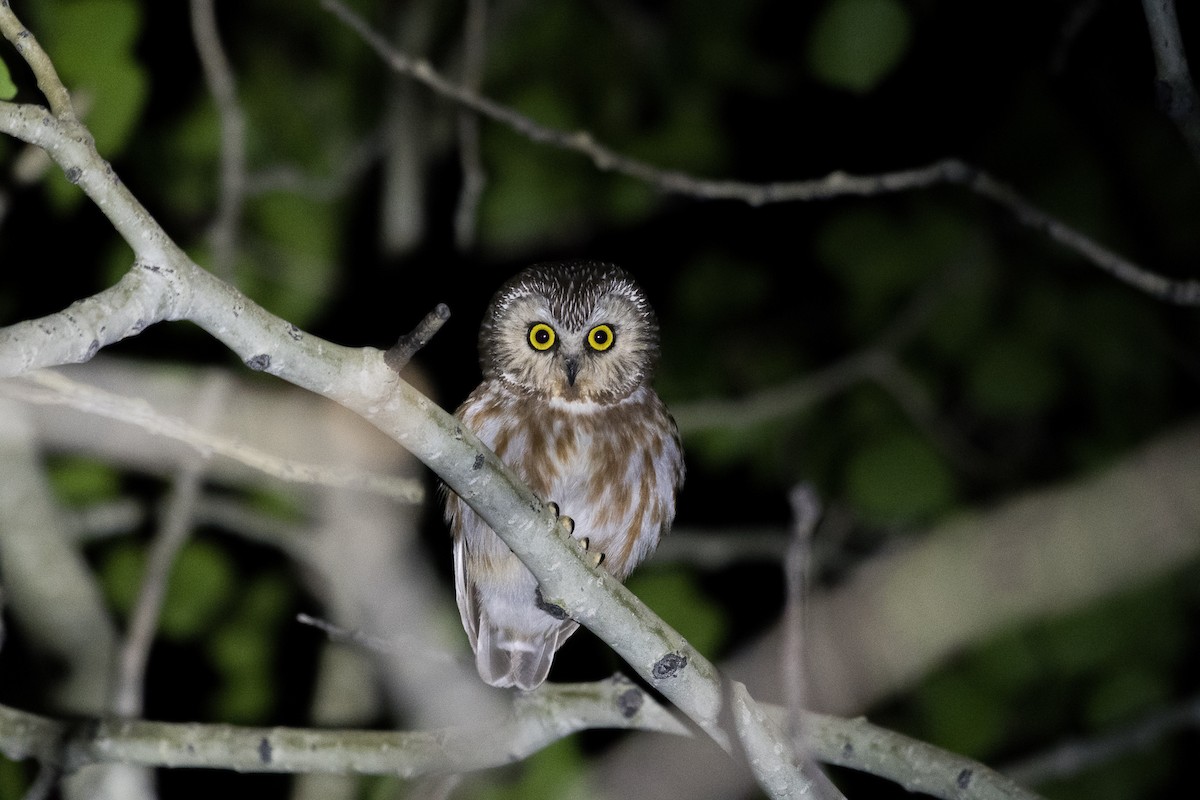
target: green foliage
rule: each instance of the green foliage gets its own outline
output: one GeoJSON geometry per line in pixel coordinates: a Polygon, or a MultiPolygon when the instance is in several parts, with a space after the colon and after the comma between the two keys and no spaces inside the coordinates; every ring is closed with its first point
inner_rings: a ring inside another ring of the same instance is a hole
{"type": "Polygon", "coordinates": [[[269,572],[258,576],[246,584],[230,611],[210,638],[209,651],[214,665],[221,675],[220,687],[214,701],[214,717],[246,725],[268,721],[278,699],[275,674],[279,667],[276,660],[280,628],[289,617],[293,595],[291,584],[281,575],[269,572]]]}
{"type": "Polygon", "coordinates": [[[7,64],[1,56],[0,58],[0,100],[12,100],[16,95],[18,88],[12,80],[7,64]]]}
{"type": "Polygon", "coordinates": [[[54,459],[49,475],[54,493],[65,505],[77,507],[113,499],[120,495],[121,482],[119,473],[113,466],[90,458],[75,456],[67,456],[54,459]]]}
{"type": "Polygon", "coordinates": [[[551,800],[555,798],[571,798],[580,796],[580,776],[584,770],[584,759],[577,742],[572,739],[562,739],[553,743],[522,762],[519,779],[507,784],[492,784],[482,788],[475,796],[481,800],[551,800]]]}
{"type": "MultiPolygon", "coordinates": [[[[946,274],[951,263],[957,265],[968,240],[967,226],[959,213],[922,203],[915,211],[902,215],[889,214],[877,207],[864,206],[837,213],[822,228],[817,237],[816,249],[820,263],[833,273],[846,289],[846,321],[851,331],[859,335],[869,335],[878,331],[898,310],[898,306],[935,279],[946,274]]],[[[962,282],[950,279],[956,289],[962,282]]]]}
{"type": "Polygon", "coordinates": [[[905,6],[898,0],[830,0],[816,20],[808,41],[808,65],[817,78],[835,87],[862,93],[869,91],[892,72],[907,52],[912,36],[910,19],[905,6]]]}
{"type": "Polygon", "coordinates": [[[289,193],[271,193],[256,199],[246,210],[247,222],[258,235],[246,245],[250,256],[239,262],[236,284],[272,312],[299,325],[305,325],[322,310],[330,295],[336,291],[339,276],[335,270],[339,230],[335,207],[328,203],[289,193]]]}
{"type": "Polygon", "coordinates": [[[751,314],[766,300],[771,289],[771,278],[760,264],[723,256],[705,254],[692,261],[678,280],[671,299],[674,313],[685,319],[703,320],[707,324],[735,321],[744,315],[751,314]]]}
{"type": "Polygon", "coordinates": [[[1058,397],[1063,387],[1060,369],[1044,345],[1013,336],[1001,334],[988,344],[970,367],[967,382],[971,402],[981,414],[1018,415],[1042,411],[1058,397]]]}
{"type": "MultiPolygon", "coordinates": [[[[70,91],[77,111],[84,119],[102,156],[112,158],[126,147],[141,116],[149,91],[148,78],[136,58],[135,45],[142,24],[140,7],[131,0],[48,0],[30,10],[35,14],[39,38],[53,60],[59,76],[70,91]]],[[[64,207],[81,199],[81,193],[56,171],[47,186],[58,203],[64,207]]]]}
{"type": "MultiPolygon", "coordinates": [[[[236,586],[233,566],[226,552],[214,544],[203,540],[191,540],[184,545],[178,553],[170,574],[159,622],[159,634],[180,641],[192,640],[208,632],[227,609],[236,586]]],[[[110,603],[121,615],[128,616],[136,602],[145,570],[147,553],[144,545],[131,541],[123,541],[106,550],[100,566],[101,580],[110,603]]]]}
{"type": "Polygon", "coordinates": [[[19,800],[27,796],[28,783],[25,777],[22,763],[11,760],[0,752],[0,800],[19,800]]]}
{"type": "Polygon", "coordinates": [[[725,639],[727,632],[727,621],[722,608],[699,589],[695,575],[689,571],[678,567],[657,567],[644,569],[634,574],[628,581],[629,589],[682,635],[702,653],[714,654],[725,639]]]}
{"type": "MultiPolygon", "coordinates": [[[[1189,645],[1196,606],[1196,565],[1180,573],[1059,617],[1006,631],[956,657],[951,664],[935,672],[895,710],[888,722],[934,743],[989,763],[1021,741],[1059,742],[1065,729],[1075,738],[1100,737],[1120,731],[1172,706],[1176,664],[1189,645]]],[[[1056,798],[1143,797],[1166,773],[1171,762],[1163,748],[1148,748],[1108,761],[1069,780],[1038,788],[1047,796],[1056,798]]]]}
{"type": "Polygon", "coordinates": [[[852,455],[847,467],[846,496],[866,518],[879,522],[898,521],[913,522],[926,519],[949,508],[955,500],[956,492],[953,474],[941,457],[926,440],[912,433],[898,431],[885,434],[867,443],[852,455]]]}

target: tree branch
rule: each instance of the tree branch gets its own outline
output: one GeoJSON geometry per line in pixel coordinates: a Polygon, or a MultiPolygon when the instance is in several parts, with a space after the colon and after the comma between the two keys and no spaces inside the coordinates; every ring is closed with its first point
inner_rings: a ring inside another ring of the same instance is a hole
{"type": "Polygon", "coordinates": [[[394,72],[410,77],[443,97],[507,127],[531,141],[586,156],[599,170],[615,172],[647,183],[662,192],[704,200],[735,200],[755,206],[784,202],[814,201],[846,196],[876,196],[949,184],[963,187],[1005,208],[1021,223],[1040,232],[1112,276],[1164,302],[1191,306],[1200,305],[1200,280],[1176,281],[1144,268],[1110,250],[1029,202],[1007,185],[978,168],[950,157],[922,167],[869,175],[852,175],[839,170],[819,179],[757,183],[699,178],[679,171],[666,170],[622,154],[596,141],[588,131],[568,132],[550,128],[441,75],[427,61],[409,56],[393,47],[340,0],[321,0],[321,5],[359,35],[394,72]]]}
{"type": "MultiPolygon", "coordinates": [[[[333,467],[301,462],[277,456],[232,438],[212,433],[179,418],[162,414],[140,398],[116,394],[73,380],[58,372],[43,371],[24,376],[21,380],[0,382],[0,395],[32,403],[66,405],[85,412],[134,425],[146,432],[185,444],[204,457],[222,456],[250,467],[260,473],[288,482],[358,489],[375,493],[403,502],[418,503],[425,498],[424,488],[419,481],[341,466],[333,467]]],[[[1,342],[6,329],[0,329],[1,342]]]]}
{"type": "Polygon", "coordinates": [[[210,231],[213,253],[213,272],[228,279],[232,278],[237,252],[238,236],[247,184],[245,118],[238,101],[235,78],[220,39],[213,0],[190,0],[190,13],[194,39],[207,85],[215,103],[220,127],[220,183],[217,212],[210,231]]]}
{"type": "MultiPolygon", "coordinates": [[[[415,732],[242,727],[216,724],[184,724],[138,721],[88,721],[73,724],[0,705],[0,751],[12,759],[34,758],[69,769],[92,763],[119,762],[144,766],[220,768],[251,772],[276,772],[396,775],[407,778],[464,770],[476,770],[507,765],[577,731],[606,728],[657,732],[689,737],[695,734],[646,692],[619,675],[605,680],[580,684],[545,684],[533,693],[515,694],[508,717],[493,726],[470,725],[432,731],[415,732]]],[[[1033,800],[1037,797],[988,767],[859,719],[849,720],[818,714],[804,715],[813,755],[820,761],[874,774],[935,797],[959,800],[1033,800]]],[[[762,706],[768,715],[780,721],[788,713],[780,706],[762,706]]]]}
{"type": "Polygon", "coordinates": [[[1174,0],[1141,0],[1148,27],[1157,70],[1158,99],[1163,112],[1174,122],[1196,161],[1200,166],[1200,100],[1193,85],[1180,33],[1174,0]]]}

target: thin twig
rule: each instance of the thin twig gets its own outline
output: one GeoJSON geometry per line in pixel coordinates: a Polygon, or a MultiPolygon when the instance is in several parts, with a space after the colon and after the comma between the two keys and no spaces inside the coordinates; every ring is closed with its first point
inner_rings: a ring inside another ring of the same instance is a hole
{"type": "Polygon", "coordinates": [[[1163,737],[1180,730],[1189,728],[1200,730],[1200,697],[1196,697],[1180,706],[1148,716],[1127,728],[1094,738],[1066,742],[1048,751],[1011,765],[1002,771],[1024,785],[1039,785],[1049,781],[1071,777],[1130,753],[1145,750],[1163,737]]]}
{"type": "Polygon", "coordinates": [[[816,800],[846,800],[816,764],[808,742],[808,733],[805,726],[806,678],[807,649],[804,636],[806,600],[810,591],[812,538],[822,513],[822,505],[814,487],[806,483],[794,485],[788,496],[792,517],[792,534],[787,551],[784,565],[786,593],[782,671],[786,696],[787,729],[798,759],[809,766],[808,773],[813,776],[816,800]]]}
{"type": "Polygon", "coordinates": [[[1200,165],[1200,102],[1193,84],[1179,28],[1174,0],[1143,0],[1142,4],[1148,27],[1157,70],[1158,101],[1165,114],[1175,123],[1188,146],[1195,161],[1200,165]]]}
{"type": "Polygon", "coordinates": [[[800,719],[806,702],[804,664],[807,656],[804,644],[804,615],[805,601],[810,589],[812,537],[822,513],[822,504],[813,486],[801,482],[793,487],[788,496],[792,517],[792,533],[785,557],[784,566],[786,589],[784,657],[782,665],[789,718],[790,733],[795,739],[801,735],[800,719]]]}
{"type": "Polygon", "coordinates": [[[55,763],[43,762],[39,767],[35,778],[23,796],[22,800],[47,800],[58,786],[64,771],[55,763]]]}
{"type": "Polygon", "coordinates": [[[17,18],[11,9],[8,2],[4,0],[0,5],[0,32],[15,48],[34,73],[38,86],[49,105],[51,111],[60,121],[77,123],[78,119],[72,105],[70,94],[59,77],[51,60],[32,34],[17,18]]]}
{"type": "MultiPolygon", "coordinates": [[[[194,458],[179,471],[165,507],[163,523],[152,543],[125,638],[118,650],[116,672],[109,704],[110,711],[118,717],[133,718],[143,716],[143,688],[146,666],[166,595],[171,569],[192,528],[195,509],[202,485],[206,459],[194,458]]],[[[228,376],[214,372],[201,388],[197,401],[195,425],[200,430],[207,430],[213,425],[224,406],[230,387],[228,376]]]]}
{"type": "Polygon", "coordinates": [[[193,36],[208,88],[213,97],[220,125],[220,187],[217,211],[210,233],[213,249],[213,272],[228,279],[233,275],[237,251],[237,243],[246,191],[246,151],[245,118],[239,103],[234,75],[220,39],[213,0],[191,0],[190,7],[193,36]]]}
{"type": "Polygon", "coordinates": [[[442,302],[432,309],[411,332],[402,336],[384,355],[385,362],[398,373],[405,367],[414,355],[432,339],[450,317],[449,307],[442,302]]]}
{"type": "MultiPolygon", "coordinates": [[[[379,636],[359,629],[353,629],[338,625],[329,621],[302,613],[298,613],[295,618],[298,623],[313,627],[325,633],[332,641],[353,645],[367,651],[389,655],[398,653],[413,654],[413,640],[379,636]]],[[[432,651],[423,645],[419,654],[428,660],[445,663],[457,661],[453,654],[445,651],[432,651]]]]}
{"type": "MultiPolygon", "coordinates": [[[[476,236],[478,207],[486,182],[480,149],[479,116],[463,109],[458,116],[457,124],[459,145],[459,158],[462,180],[455,217],[455,241],[459,251],[467,251],[473,246],[476,236]]],[[[462,86],[477,93],[481,85],[486,44],[487,0],[468,0],[464,24],[462,86]]]]}
{"type": "Polygon", "coordinates": [[[1020,223],[1039,231],[1116,278],[1162,301],[1183,305],[1200,305],[1200,280],[1176,281],[1148,270],[1115,253],[1030,203],[1008,186],[980,169],[950,157],[919,168],[868,175],[852,175],[839,170],[819,179],[764,183],[703,179],[682,172],[663,169],[619,153],[596,141],[588,131],[567,132],[550,128],[442,76],[425,60],[413,58],[393,47],[354,12],[338,0],[321,0],[321,5],[357,33],[393,70],[421,83],[440,95],[506,126],[534,142],[585,155],[601,170],[614,172],[646,182],[661,191],[706,200],[734,200],[757,206],[771,203],[821,200],[845,196],[877,196],[946,184],[962,186],[1006,208],[1020,223]]]}
{"type": "Polygon", "coordinates": [[[74,381],[59,373],[40,370],[16,380],[0,382],[0,395],[32,403],[60,404],[136,426],[143,430],[187,445],[206,457],[220,455],[246,465],[262,473],[287,482],[316,484],[338,488],[351,488],[377,493],[405,502],[420,502],[424,496],[424,488],[418,481],[343,467],[330,467],[300,462],[276,456],[231,438],[205,432],[178,418],[161,414],[143,400],[108,392],[97,387],[74,381]]]}
{"type": "Polygon", "coordinates": [[[247,174],[245,188],[247,197],[259,196],[271,192],[286,191],[322,201],[335,199],[345,194],[350,186],[380,160],[386,150],[386,138],[381,130],[368,135],[342,152],[331,174],[327,175],[311,175],[292,165],[280,164],[262,168],[247,174]]]}

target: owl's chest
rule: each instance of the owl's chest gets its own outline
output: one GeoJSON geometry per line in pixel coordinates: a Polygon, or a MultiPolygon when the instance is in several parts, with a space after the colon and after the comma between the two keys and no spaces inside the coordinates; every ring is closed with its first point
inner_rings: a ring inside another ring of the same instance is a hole
{"type": "Polygon", "coordinates": [[[527,481],[535,491],[544,496],[551,494],[558,495],[584,481],[618,457],[618,447],[612,426],[618,423],[608,414],[557,413],[544,411],[519,416],[514,425],[498,437],[495,448],[498,455],[527,481]]]}
{"type": "Polygon", "coordinates": [[[611,499],[610,487],[630,484],[647,471],[659,473],[647,452],[662,453],[660,437],[656,435],[653,410],[641,391],[625,401],[612,404],[539,402],[498,391],[496,386],[485,384],[460,410],[460,418],[541,497],[565,504],[568,495],[581,495],[592,503],[611,499]]]}

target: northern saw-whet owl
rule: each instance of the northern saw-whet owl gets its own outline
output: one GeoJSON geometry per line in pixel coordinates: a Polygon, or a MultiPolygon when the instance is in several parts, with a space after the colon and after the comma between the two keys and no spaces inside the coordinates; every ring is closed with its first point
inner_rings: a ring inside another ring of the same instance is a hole
{"type": "MultiPolygon", "coordinates": [[[[658,322],[641,288],[624,270],[608,264],[588,262],[531,265],[504,284],[493,297],[481,326],[479,344],[483,380],[455,414],[545,501],[554,503],[574,522],[573,535],[612,575],[622,580],[653,551],[675,516],[676,495],[685,473],[677,427],[650,383],[659,355],[658,322]]],[[[446,492],[445,514],[453,537],[456,599],[481,678],[490,685],[532,690],[546,679],[554,654],[579,624],[544,610],[536,579],[500,538],[456,494],[446,492]]]]}

